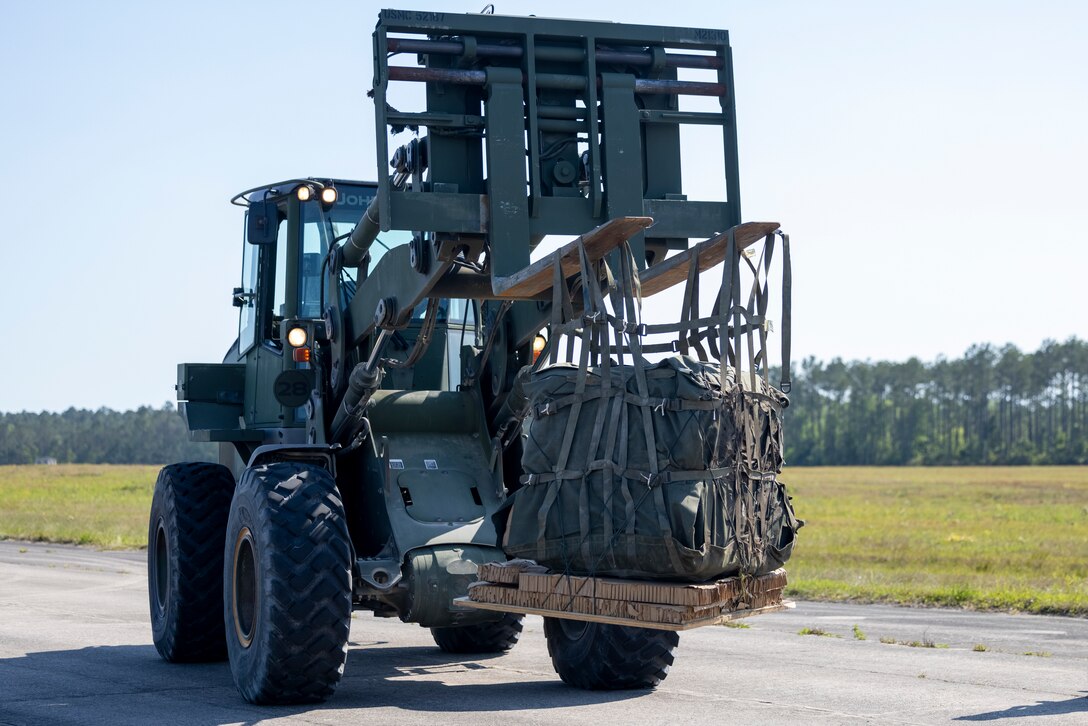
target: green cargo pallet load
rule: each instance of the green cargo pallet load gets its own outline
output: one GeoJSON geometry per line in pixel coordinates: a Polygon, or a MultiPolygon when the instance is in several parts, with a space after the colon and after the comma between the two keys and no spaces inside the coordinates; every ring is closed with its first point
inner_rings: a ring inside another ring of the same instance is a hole
{"type": "MultiPolygon", "coordinates": [[[[605,259],[594,264],[582,255],[582,280],[602,280],[609,299],[592,283],[583,288],[581,313],[577,315],[563,280],[555,280],[550,354],[522,373],[515,391],[523,417],[522,485],[513,498],[503,544],[508,556],[531,559],[557,572],[583,575],[699,582],[734,575],[765,575],[788,561],[799,526],[783,483],[778,480],[782,464],[782,412],[788,405],[787,395],[767,382],[767,286],[758,266],[747,264],[755,275],[749,300],[740,301],[740,262],[749,258],[730,243],[714,313],[702,319],[698,313],[698,275],[690,274],[680,323],[652,326],[642,324],[638,273],[625,253],[617,278],[605,259]],[[748,349],[747,372],[718,362],[723,350],[727,361],[748,349]],[[650,363],[643,356],[667,350],[685,351],[650,363]],[[646,339],[663,334],[678,337],[667,344],[653,344],[646,339]]],[[[776,238],[769,234],[762,250],[768,267],[776,238]]]]}

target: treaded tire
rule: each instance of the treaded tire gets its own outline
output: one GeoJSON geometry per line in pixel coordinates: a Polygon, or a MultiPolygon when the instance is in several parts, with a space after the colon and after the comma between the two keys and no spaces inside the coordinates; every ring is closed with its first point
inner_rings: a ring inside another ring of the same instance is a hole
{"type": "Polygon", "coordinates": [[[523,630],[521,614],[507,614],[495,621],[464,626],[438,627],[430,629],[435,642],[442,651],[455,654],[496,653],[508,651],[517,643],[523,630]]]}
{"type": "Polygon", "coordinates": [[[229,469],[217,463],[178,463],[161,468],[156,482],[149,519],[148,548],[148,593],[154,644],[161,657],[170,662],[202,662],[222,660],[227,656],[224,628],[220,614],[223,598],[222,581],[224,540],[230,504],[235,482],[229,469]]]}
{"type": "Polygon", "coordinates": [[[590,690],[618,690],[652,688],[665,679],[674,660],[674,651],[680,638],[677,632],[597,623],[588,623],[544,617],[544,630],[554,669],[564,682],[575,687],[590,690]]]}
{"type": "Polygon", "coordinates": [[[334,479],[322,468],[306,464],[281,462],[248,468],[239,481],[231,506],[224,547],[223,589],[225,596],[222,607],[231,671],[238,690],[247,701],[259,704],[284,704],[323,701],[333,693],[343,674],[352,611],[349,537],[343,507],[334,479]]]}

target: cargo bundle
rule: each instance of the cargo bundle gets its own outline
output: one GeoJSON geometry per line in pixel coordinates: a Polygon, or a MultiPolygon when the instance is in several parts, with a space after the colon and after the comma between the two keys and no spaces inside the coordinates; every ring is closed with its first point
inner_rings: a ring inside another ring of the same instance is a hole
{"type": "MultiPolygon", "coordinates": [[[[523,413],[522,485],[513,498],[502,547],[510,557],[531,559],[557,573],[696,582],[737,575],[754,576],[774,571],[788,561],[799,526],[783,483],[777,479],[782,467],[782,413],[789,401],[785,393],[768,382],[767,347],[769,328],[767,279],[777,235],[770,234],[763,240],[761,260],[754,264],[730,233],[727,240],[721,287],[711,315],[699,316],[698,255],[691,262],[679,323],[652,325],[641,322],[640,280],[628,249],[620,257],[616,275],[605,257],[593,263],[581,254],[581,311],[575,312],[568,283],[556,273],[550,342],[535,366],[523,372],[513,394],[523,413]],[[753,279],[746,301],[741,298],[741,264],[753,279]],[[646,356],[674,352],[651,364],[646,356]]],[[[788,357],[789,313],[787,299],[783,317],[783,355],[788,357]]],[[[783,237],[785,286],[789,284],[788,238],[783,237]]]]}

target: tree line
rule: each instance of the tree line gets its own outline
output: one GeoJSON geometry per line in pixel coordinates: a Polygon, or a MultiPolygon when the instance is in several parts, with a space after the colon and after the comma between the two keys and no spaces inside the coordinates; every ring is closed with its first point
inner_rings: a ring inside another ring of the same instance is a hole
{"type": "Polygon", "coordinates": [[[846,362],[836,359],[826,363],[810,358],[802,362],[795,379],[785,423],[786,457],[791,465],[821,465],[1088,464],[1088,343],[1075,338],[1063,342],[1045,341],[1037,351],[1023,354],[1016,346],[973,345],[962,358],[925,363],[914,358],[904,362],[846,362]]]}
{"type": "Polygon", "coordinates": [[[61,413],[0,413],[0,464],[31,464],[41,459],[54,459],[59,463],[130,464],[160,464],[190,460],[217,460],[217,448],[215,444],[189,442],[184,421],[173,405],[165,404],[162,408],[147,407],[121,412],[106,408],[91,410],[71,408],[61,413]]]}
{"type": "MultiPolygon", "coordinates": [[[[975,345],[961,358],[923,362],[915,358],[902,362],[822,362],[809,357],[798,367],[785,416],[786,460],[796,465],[1088,464],[1088,342],[1073,338],[1062,343],[1047,341],[1035,352],[1023,353],[1014,346],[975,345]]],[[[0,464],[28,464],[42,458],[54,458],[61,463],[135,463],[158,464],[188,460],[216,460],[215,444],[189,442],[184,422],[173,405],[167,404],[160,408],[144,407],[131,411],[69,409],[61,413],[0,413],[0,464]]]]}

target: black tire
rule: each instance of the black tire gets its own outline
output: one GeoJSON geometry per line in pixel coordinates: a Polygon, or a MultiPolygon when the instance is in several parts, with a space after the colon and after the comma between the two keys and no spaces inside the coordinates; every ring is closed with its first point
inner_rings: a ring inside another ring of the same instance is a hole
{"type": "Polygon", "coordinates": [[[206,463],[182,463],[166,466],[160,471],[155,487],[149,519],[148,550],[148,593],[154,644],[161,657],[170,662],[202,662],[222,660],[227,656],[224,628],[220,614],[223,600],[222,580],[224,539],[231,498],[235,484],[231,471],[222,465],[206,463]]]}
{"type": "Polygon", "coordinates": [[[226,595],[222,607],[231,671],[238,690],[247,701],[259,704],[284,704],[322,701],[332,694],[343,675],[352,612],[350,543],[343,507],[334,479],[323,468],[305,464],[280,462],[247,469],[240,480],[231,505],[224,549],[223,591],[226,595]]]}
{"type": "Polygon", "coordinates": [[[675,632],[544,617],[544,630],[554,669],[565,683],[575,687],[590,690],[619,690],[652,688],[665,679],[674,660],[674,652],[680,636],[675,632]]]}
{"type": "Polygon", "coordinates": [[[455,654],[495,653],[508,651],[517,643],[523,630],[522,615],[506,613],[496,621],[463,626],[437,627],[430,629],[435,642],[442,651],[455,654]]]}

